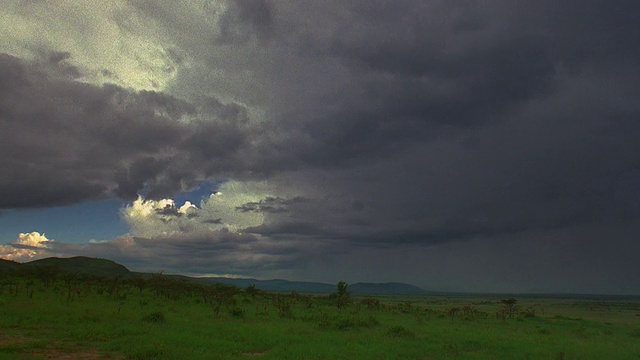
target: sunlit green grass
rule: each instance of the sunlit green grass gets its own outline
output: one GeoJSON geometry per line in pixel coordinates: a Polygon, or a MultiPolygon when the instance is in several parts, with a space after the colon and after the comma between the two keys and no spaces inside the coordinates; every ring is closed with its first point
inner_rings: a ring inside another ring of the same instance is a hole
{"type": "Polygon", "coordinates": [[[197,293],[185,294],[174,300],[163,298],[148,289],[142,291],[128,286],[115,295],[99,291],[97,286],[72,298],[60,282],[54,286],[36,285],[31,293],[2,285],[0,296],[0,359],[16,359],[47,358],[48,354],[75,354],[81,359],[83,353],[94,352],[116,359],[237,359],[257,357],[267,359],[640,359],[640,303],[539,299],[518,299],[520,308],[536,307],[537,317],[496,318],[498,299],[486,298],[394,297],[380,298],[386,305],[382,310],[368,310],[356,297],[351,304],[340,311],[330,299],[317,297],[305,301],[292,297],[290,314],[281,316],[271,297],[263,296],[251,297],[239,291],[233,298],[235,302],[223,305],[218,315],[197,293]],[[447,316],[447,308],[470,306],[476,311],[474,316],[465,318],[462,314],[447,316]]]}

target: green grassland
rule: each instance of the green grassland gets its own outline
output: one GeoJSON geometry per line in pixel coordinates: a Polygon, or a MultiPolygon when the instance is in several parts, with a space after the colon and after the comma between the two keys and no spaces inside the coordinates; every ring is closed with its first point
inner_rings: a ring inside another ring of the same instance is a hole
{"type": "Polygon", "coordinates": [[[518,297],[515,305],[497,296],[467,297],[426,296],[398,297],[355,297],[348,294],[316,295],[267,293],[254,288],[240,289],[223,285],[202,285],[161,275],[126,277],[102,277],[94,275],[58,274],[42,270],[22,273],[10,272],[0,275],[0,359],[383,359],[640,359],[640,301],[632,299],[607,300],[597,299],[554,299],[518,297]]]}

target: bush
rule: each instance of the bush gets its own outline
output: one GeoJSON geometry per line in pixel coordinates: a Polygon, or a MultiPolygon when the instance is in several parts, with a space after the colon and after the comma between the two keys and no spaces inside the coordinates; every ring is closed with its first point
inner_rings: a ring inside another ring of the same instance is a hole
{"type": "Polygon", "coordinates": [[[338,309],[342,309],[351,303],[351,292],[347,290],[348,285],[345,281],[341,281],[337,283],[337,291],[333,295],[335,298],[338,309]]]}
{"type": "Polygon", "coordinates": [[[374,327],[379,325],[380,323],[378,320],[371,316],[368,317],[368,318],[358,321],[358,323],[360,326],[369,328],[374,327]]]}
{"type": "Polygon", "coordinates": [[[379,325],[380,324],[378,320],[371,316],[365,318],[355,317],[341,317],[333,318],[325,316],[321,317],[318,323],[321,328],[329,329],[344,330],[363,328],[371,328],[379,325]]]}
{"type": "Polygon", "coordinates": [[[466,305],[461,309],[462,317],[465,320],[474,320],[480,317],[483,317],[487,315],[473,306],[466,305]]]}
{"type": "Polygon", "coordinates": [[[157,311],[158,312],[153,312],[143,316],[142,321],[152,323],[162,323],[166,322],[166,318],[163,312],[157,311]]]}
{"type": "Polygon", "coordinates": [[[407,329],[402,326],[394,326],[389,329],[386,333],[388,336],[396,338],[411,338],[415,337],[415,333],[412,331],[407,329]]]}
{"type": "Polygon", "coordinates": [[[377,299],[372,298],[370,297],[366,297],[360,301],[360,303],[366,306],[368,310],[376,310],[376,311],[381,309],[381,302],[377,299]]]}
{"type": "Polygon", "coordinates": [[[339,330],[348,330],[354,327],[355,327],[355,323],[350,319],[347,318],[343,319],[339,319],[335,324],[335,328],[339,330]]]}
{"type": "Polygon", "coordinates": [[[543,327],[539,327],[538,330],[538,334],[543,335],[550,335],[550,333],[549,329],[543,327]]]}
{"type": "Polygon", "coordinates": [[[240,308],[235,307],[230,310],[230,313],[233,317],[240,318],[244,317],[245,312],[244,310],[240,308]]]}
{"type": "Polygon", "coordinates": [[[274,304],[278,311],[280,317],[285,318],[292,318],[293,316],[291,306],[292,308],[292,300],[289,296],[278,294],[277,293],[274,299],[274,304]]]}
{"type": "Polygon", "coordinates": [[[501,304],[496,315],[499,318],[503,320],[508,317],[509,318],[513,318],[518,312],[517,299],[513,298],[509,298],[507,299],[503,299],[498,302],[501,304]]]}
{"type": "Polygon", "coordinates": [[[530,318],[535,318],[536,316],[536,312],[535,308],[531,307],[527,307],[521,311],[521,315],[522,313],[523,317],[530,318]]]}

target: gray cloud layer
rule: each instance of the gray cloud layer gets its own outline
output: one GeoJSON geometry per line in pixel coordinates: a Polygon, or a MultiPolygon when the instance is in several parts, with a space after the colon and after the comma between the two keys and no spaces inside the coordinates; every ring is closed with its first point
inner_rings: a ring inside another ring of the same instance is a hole
{"type": "MultiPolygon", "coordinates": [[[[615,231],[620,228],[636,229],[640,216],[640,106],[636,98],[640,81],[640,30],[634,17],[640,9],[635,1],[483,1],[254,1],[222,3],[193,1],[184,6],[171,1],[141,1],[130,4],[129,18],[121,14],[115,20],[124,30],[144,35],[171,49],[175,76],[162,91],[141,91],[115,85],[94,85],[82,81],[86,65],[75,64],[72,50],[53,48],[35,61],[4,54],[0,58],[0,208],[47,207],[116,196],[131,199],[144,189],[150,198],[169,197],[206,179],[269,180],[272,194],[236,207],[236,212],[261,213],[265,221],[244,231],[271,241],[298,239],[294,247],[273,248],[291,261],[272,260],[283,269],[313,258],[303,247],[317,245],[322,254],[343,254],[402,246],[433,245],[507,241],[508,237],[530,244],[533,233],[553,239],[564,233],[573,246],[581,246],[579,229],[595,227],[598,235],[583,238],[585,253],[575,266],[586,269],[596,259],[599,246],[610,247],[606,228],[619,237],[602,262],[602,274],[639,273],[632,263],[617,262],[616,255],[638,250],[637,233],[615,231]],[[606,267],[615,265],[626,270],[608,271],[606,267]]],[[[188,236],[174,256],[208,246],[206,238],[188,236]]],[[[221,224],[219,219],[193,216],[188,220],[221,224]]],[[[266,264],[255,260],[241,270],[260,269],[266,264]]],[[[170,216],[177,208],[161,209],[158,215],[170,216]]]]}

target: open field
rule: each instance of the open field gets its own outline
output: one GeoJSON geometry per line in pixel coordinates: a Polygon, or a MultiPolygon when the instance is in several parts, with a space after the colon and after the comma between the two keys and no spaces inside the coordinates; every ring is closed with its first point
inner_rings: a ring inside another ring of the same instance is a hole
{"type": "Polygon", "coordinates": [[[274,359],[640,359],[640,300],[631,298],[614,300],[517,297],[517,304],[505,305],[500,297],[348,297],[266,293],[258,290],[194,284],[157,275],[148,278],[116,279],[69,275],[52,278],[33,276],[5,276],[0,287],[0,359],[236,359],[251,358],[274,359]]]}

